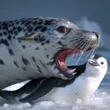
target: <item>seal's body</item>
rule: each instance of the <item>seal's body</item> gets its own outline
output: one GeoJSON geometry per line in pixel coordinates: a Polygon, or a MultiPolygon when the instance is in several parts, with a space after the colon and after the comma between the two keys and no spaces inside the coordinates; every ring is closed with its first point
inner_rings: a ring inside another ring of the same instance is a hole
{"type": "Polygon", "coordinates": [[[65,63],[66,58],[70,55],[74,53],[84,52],[90,50],[94,49],[98,46],[99,42],[99,37],[96,33],[82,30],[67,20],[54,18],[27,18],[23,19],[10,21],[6,21],[0,22],[0,75],[0,89],[1,89],[12,84],[30,79],[33,79],[43,77],[59,77],[65,79],[66,79],[70,78],[74,76],[74,72],[68,72],[68,69],[65,63]]]}

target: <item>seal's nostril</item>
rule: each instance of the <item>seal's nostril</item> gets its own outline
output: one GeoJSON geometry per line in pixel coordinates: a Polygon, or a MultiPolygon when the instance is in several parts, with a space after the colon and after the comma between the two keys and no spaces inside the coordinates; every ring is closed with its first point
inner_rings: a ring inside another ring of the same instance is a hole
{"type": "Polygon", "coordinates": [[[96,32],[92,32],[90,35],[91,39],[94,41],[98,41],[99,40],[99,36],[96,32]]]}
{"type": "Polygon", "coordinates": [[[91,40],[96,41],[97,40],[97,36],[93,33],[91,35],[90,34],[91,40]]]}
{"type": "Polygon", "coordinates": [[[94,32],[93,32],[97,38],[98,41],[99,37],[98,33],[94,32]]]}

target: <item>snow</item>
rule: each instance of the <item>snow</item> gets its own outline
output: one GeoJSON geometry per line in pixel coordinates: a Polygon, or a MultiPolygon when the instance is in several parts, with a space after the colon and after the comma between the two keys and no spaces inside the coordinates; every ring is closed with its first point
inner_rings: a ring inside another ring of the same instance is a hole
{"type": "Polygon", "coordinates": [[[110,96],[109,92],[110,92],[109,90],[108,93],[103,91],[99,89],[93,96],[86,101],[82,103],[80,103],[80,101],[76,104],[70,104],[64,101],[59,102],[61,101],[54,102],[50,101],[45,101],[39,102],[33,105],[29,104],[30,103],[18,104],[8,104],[6,103],[2,105],[4,106],[0,106],[0,110],[105,110],[103,109],[108,110],[110,109],[110,96]]]}

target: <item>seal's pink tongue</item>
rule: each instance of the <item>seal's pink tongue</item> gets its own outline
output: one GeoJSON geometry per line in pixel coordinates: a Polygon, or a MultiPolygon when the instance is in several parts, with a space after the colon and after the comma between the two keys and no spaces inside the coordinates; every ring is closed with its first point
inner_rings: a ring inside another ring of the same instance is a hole
{"type": "Polygon", "coordinates": [[[72,49],[68,49],[70,50],[65,50],[59,53],[57,57],[57,63],[61,68],[66,70],[67,69],[66,62],[67,57],[71,55],[79,52],[78,50],[72,49]]]}

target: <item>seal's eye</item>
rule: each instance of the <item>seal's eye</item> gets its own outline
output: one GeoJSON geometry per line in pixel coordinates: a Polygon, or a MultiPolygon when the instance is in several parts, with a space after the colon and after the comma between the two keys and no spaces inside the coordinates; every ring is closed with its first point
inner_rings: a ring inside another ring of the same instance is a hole
{"type": "Polygon", "coordinates": [[[56,30],[61,33],[65,33],[68,32],[69,29],[68,28],[64,26],[61,26],[56,29],[56,30]]]}

